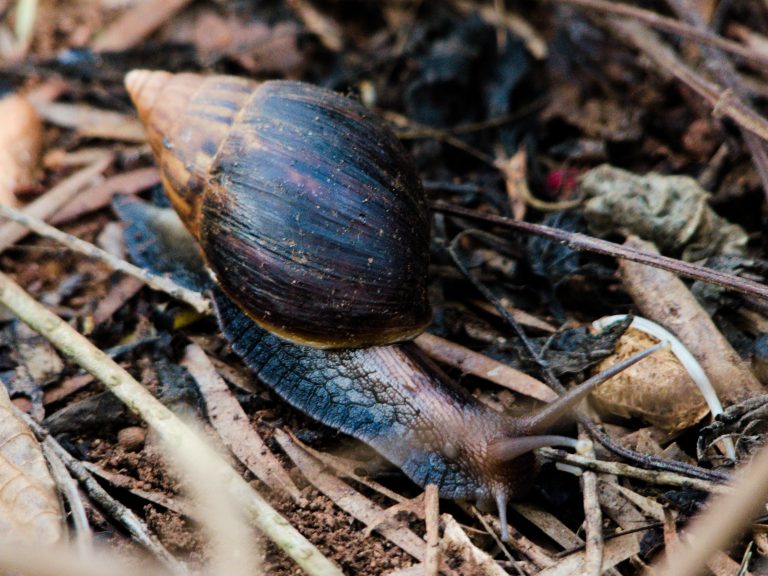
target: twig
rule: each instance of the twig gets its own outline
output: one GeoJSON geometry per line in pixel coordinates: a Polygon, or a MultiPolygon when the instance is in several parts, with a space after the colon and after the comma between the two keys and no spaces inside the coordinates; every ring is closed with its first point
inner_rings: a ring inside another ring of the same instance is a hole
{"type": "Polygon", "coordinates": [[[58,487],[68,504],[75,531],[77,549],[81,554],[86,555],[92,552],[92,542],[93,536],[82,500],[78,491],[76,483],[70,475],[65,464],[48,443],[42,442],[43,453],[58,487]]]}
{"type": "Polygon", "coordinates": [[[674,486],[708,492],[718,493],[729,491],[729,487],[696,478],[692,478],[671,472],[648,470],[624,463],[598,460],[549,448],[542,448],[537,452],[543,457],[547,459],[577,466],[581,468],[598,472],[637,479],[653,484],[674,486]]]}
{"type": "MultiPolygon", "coordinates": [[[[596,472],[586,470],[581,476],[580,480],[582,488],[585,518],[584,522],[585,530],[585,546],[584,567],[582,573],[586,576],[599,576],[602,572],[604,545],[602,537],[602,512],[598,497],[596,472]]],[[[582,426],[580,428],[579,439],[588,442],[589,448],[582,452],[585,456],[594,458],[594,448],[582,426]]]]}
{"type": "Polygon", "coordinates": [[[504,363],[437,336],[427,333],[422,333],[414,341],[419,348],[432,358],[440,362],[460,369],[463,373],[472,374],[519,393],[547,402],[555,399],[557,395],[543,383],[521,371],[515,369],[504,363]]]}
{"type": "MultiPolygon", "coordinates": [[[[27,414],[20,410],[16,409],[16,414],[25,421],[45,447],[62,461],[70,472],[80,483],[92,499],[106,512],[123,526],[133,538],[137,542],[150,552],[165,566],[175,574],[189,574],[187,568],[174,557],[149,531],[143,521],[128,508],[111,497],[101,486],[81,463],[71,455],[41,426],[27,414]]],[[[0,278],[4,275],[0,272],[0,278]]]]}
{"type": "MultiPolygon", "coordinates": [[[[729,89],[733,90],[736,95],[741,98],[746,98],[746,91],[732,64],[719,49],[708,46],[704,46],[703,51],[707,64],[713,75],[729,89]]],[[[762,183],[764,195],[768,202],[768,154],[766,154],[765,143],[754,134],[740,126],[741,133],[749,150],[762,183]]],[[[689,23],[702,33],[710,33],[707,25],[696,7],[688,5],[680,0],[667,0],[668,3],[681,19],[687,19],[689,23]]]]}
{"type": "Polygon", "coordinates": [[[433,484],[428,484],[425,489],[425,499],[424,503],[425,509],[426,531],[426,550],[424,558],[424,576],[437,576],[439,572],[440,548],[439,525],[439,496],[437,486],[433,484]]]}
{"type": "Polygon", "coordinates": [[[103,262],[111,268],[137,278],[152,287],[188,304],[201,314],[211,314],[210,302],[198,292],[181,286],[177,284],[168,278],[154,274],[112,255],[98,247],[75,236],[63,232],[41,220],[29,216],[16,209],[0,204],[0,216],[7,218],[19,224],[41,236],[52,239],[58,242],[74,251],[103,262]]]}
{"type": "Polygon", "coordinates": [[[667,45],[663,44],[653,32],[639,23],[611,17],[610,24],[616,34],[631,41],[634,46],[646,55],[659,66],[667,71],[699,95],[712,106],[714,115],[728,117],[742,127],[752,132],[764,140],[768,140],[768,121],[731,91],[704,78],[684,63],[667,45]]]}
{"type": "Polygon", "coordinates": [[[534,235],[556,241],[575,250],[586,251],[610,256],[644,264],[665,270],[687,277],[727,288],[745,294],[768,300],[768,286],[737,276],[657,254],[652,254],[586,235],[553,228],[548,226],[515,220],[506,217],[489,214],[438,201],[431,204],[432,209],[436,211],[485,222],[509,228],[528,235],[534,235]]]}
{"type": "Polygon", "coordinates": [[[727,51],[764,70],[768,65],[768,56],[755,51],[743,45],[718,35],[708,30],[701,29],[651,11],[617,2],[610,2],[603,0],[551,0],[554,2],[576,6],[605,13],[629,17],[643,22],[657,29],[672,33],[682,37],[727,51]]]}
{"type": "Polygon", "coordinates": [[[87,370],[106,385],[108,389],[151,426],[167,443],[189,443],[198,451],[200,464],[214,469],[221,479],[222,489],[230,490],[251,522],[262,531],[281,549],[309,574],[341,576],[341,571],[306,539],[283,517],[272,508],[234,469],[184,425],[172,412],[155,398],[123,368],[118,365],[60,318],[38,303],[6,275],[0,272],[0,301],[23,321],[47,339],[65,355],[87,370]]]}
{"type": "MultiPolygon", "coordinates": [[[[719,396],[728,405],[762,393],[764,388],[752,373],[747,364],[739,355],[719,330],[709,315],[682,281],[673,274],[630,262],[622,262],[620,268],[623,285],[642,315],[661,324],[674,333],[700,363],[719,396]]],[[[624,246],[651,253],[655,250],[655,245],[630,235],[624,246]]]]}

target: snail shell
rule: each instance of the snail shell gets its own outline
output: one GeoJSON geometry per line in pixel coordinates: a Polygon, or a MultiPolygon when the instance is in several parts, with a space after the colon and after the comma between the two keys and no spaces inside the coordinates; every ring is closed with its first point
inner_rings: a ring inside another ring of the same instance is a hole
{"type": "Polygon", "coordinates": [[[185,224],[199,242],[208,265],[225,293],[253,320],[271,332],[296,343],[324,348],[374,346],[409,339],[421,332],[431,319],[426,287],[429,246],[429,217],[421,184],[413,163],[391,130],[361,104],[330,91],[309,84],[287,81],[254,82],[231,76],[206,76],[137,70],[126,76],[126,87],[147,130],[149,142],[159,164],[164,187],[185,224]]]}

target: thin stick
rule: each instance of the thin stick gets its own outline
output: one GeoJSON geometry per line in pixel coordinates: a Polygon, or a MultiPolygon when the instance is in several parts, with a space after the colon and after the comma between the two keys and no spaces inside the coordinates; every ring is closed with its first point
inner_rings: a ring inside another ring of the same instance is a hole
{"type": "Polygon", "coordinates": [[[155,556],[158,560],[174,574],[189,574],[187,568],[174,557],[149,531],[143,521],[128,508],[111,497],[92,476],[82,463],[70,454],[41,426],[27,414],[17,408],[14,413],[30,427],[45,448],[60,459],[71,473],[80,483],[95,503],[125,528],[134,540],[155,556]]]}
{"type": "Polygon", "coordinates": [[[439,572],[440,548],[439,525],[439,496],[437,486],[433,484],[430,484],[425,487],[425,497],[424,501],[426,526],[426,550],[424,558],[424,576],[437,576],[439,572]]]}
{"type": "Polygon", "coordinates": [[[647,470],[623,463],[598,460],[550,448],[542,448],[537,452],[547,459],[568,464],[572,464],[581,468],[598,472],[638,479],[653,484],[674,486],[714,493],[719,493],[730,490],[725,486],[696,478],[692,478],[671,472],[647,470]]]}
{"type": "MultiPolygon", "coordinates": [[[[602,572],[604,549],[604,542],[602,538],[602,510],[598,499],[597,474],[592,471],[584,471],[580,479],[582,489],[585,518],[584,522],[585,532],[585,543],[584,566],[581,573],[586,576],[599,576],[602,572]]],[[[579,439],[587,442],[589,447],[584,453],[588,457],[594,458],[594,448],[582,426],[579,426],[579,439]]]]}
{"type": "Polygon", "coordinates": [[[309,574],[341,576],[341,571],[306,539],[283,517],[268,504],[226,461],[203,442],[172,412],[154,397],[126,371],[60,318],[38,303],[6,275],[0,272],[0,301],[24,322],[47,339],[63,353],[104,383],[107,388],[144,420],[169,444],[189,443],[191,448],[198,452],[200,464],[214,470],[220,476],[222,489],[229,489],[251,522],[262,531],[281,549],[309,574]]]}
{"type": "MultiPolygon", "coordinates": [[[[105,156],[66,178],[59,183],[42,196],[25,207],[24,213],[32,218],[45,219],[50,217],[60,208],[87,186],[91,184],[96,180],[112,161],[111,156],[105,156]]],[[[11,246],[28,234],[28,230],[25,226],[15,223],[8,223],[0,227],[0,253],[11,246]]]]}
{"type": "Polygon", "coordinates": [[[126,261],[112,255],[91,243],[85,241],[73,235],[63,232],[41,220],[29,216],[16,209],[0,204],[0,216],[7,218],[25,227],[41,236],[52,239],[58,242],[74,251],[103,262],[112,269],[128,274],[141,280],[152,288],[166,293],[175,298],[188,304],[201,314],[211,314],[210,302],[198,292],[181,286],[167,278],[147,271],[126,261]]]}
{"type": "Polygon", "coordinates": [[[727,51],[764,70],[768,65],[768,57],[743,45],[718,35],[708,30],[703,30],[680,21],[659,14],[655,12],[617,2],[610,2],[603,0],[552,0],[558,3],[571,5],[600,12],[629,17],[643,22],[657,29],[672,33],[691,40],[727,51]]]}
{"type": "Polygon", "coordinates": [[[59,489],[67,502],[75,531],[75,540],[78,551],[85,556],[93,551],[93,534],[89,524],[85,508],[76,484],[63,461],[47,443],[43,442],[41,446],[49,467],[59,489]]]}
{"type": "MultiPolygon", "coordinates": [[[[712,75],[735,93],[739,98],[746,98],[746,90],[731,61],[718,49],[706,45],[702,50],[712,75]]],[[[740,126],[740,131],[749,150],[762,183],[764,195],[768,202],[768,154],[766,154],[765,143],[753,133],[740,126]]],[[[690,6],[680,0],[667,0],[668,3],[681,19],[685,19],[700,32],[710,33],[707,23],[698,11],[698,7],[690,6]]]]}
{"type": "Polygon", "coordinates": [[[583,234],[571,232],[543,225],[520,221],[505,217],[488,214],[443,202],[431,202],[432,209],[436,211],[485,222],[513,229],[522,233],[550,239],[566,245],[575,250],[586,251],[610,256],[644,264],[672,272],[695,280],[699,280],[763,299],[768,300],[768,286],[730,274],[681,261],[676,259],[631,248],[583,234]]]}

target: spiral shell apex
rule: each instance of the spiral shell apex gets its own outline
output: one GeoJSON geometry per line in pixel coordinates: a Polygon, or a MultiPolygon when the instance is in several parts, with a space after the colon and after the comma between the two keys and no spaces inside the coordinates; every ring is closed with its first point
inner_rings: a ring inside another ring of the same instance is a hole
{"type": "Polygon", "coordinates": [[[427,290],[429,217],[419,177],[407,153],[388,127],[358,102],[310,84],[287,81],[254,82],[232,76],[207,76],[136,70],[126,75],[125,84],[143,122],[169,198],[190,232],[197,238],[207,262],[225,293],[257,323],[289,341],[324,348],[355,347],[385,344],[411,338],[424,329],[430,318],[427,290]]]}

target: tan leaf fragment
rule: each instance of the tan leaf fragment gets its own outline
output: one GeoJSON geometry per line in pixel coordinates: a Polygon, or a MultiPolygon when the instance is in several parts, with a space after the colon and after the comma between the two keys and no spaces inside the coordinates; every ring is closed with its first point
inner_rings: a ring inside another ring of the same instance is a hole
{"type": "MultiPolygon", "coordinates": [[[[686,370],[670,350],[662,350],[607,381],[591,394],[591,398],[598,410],[623,417],[636,417],[667,431],[679,431],[692,426],[709,412],[706,402],[686,370]]],[[[656,343],[652,337],[631,327],[620,339],[615,353],[597,365],[596,370],[601,371],[656,343]]]]}
{"type": "Polygon", "coordinates": [[[0,130],[0,203],[16,207],[20,205],[14,193],[33,186],[36,180],[43,140],[42,124],[39,116],[30,103],[23,97],[14,93],[0,99],[0,116],[3,120],[0,130]]]}
{"type": "Polygon", "coordinates": [[[5,388],[0,386],[0,541],[6,543],[48,545],[58,542],[62,538],[63,515],[56,492],[55,484],[49,472],[38,442],[31,431],[14,413],[12,404],[5,388]]]}

